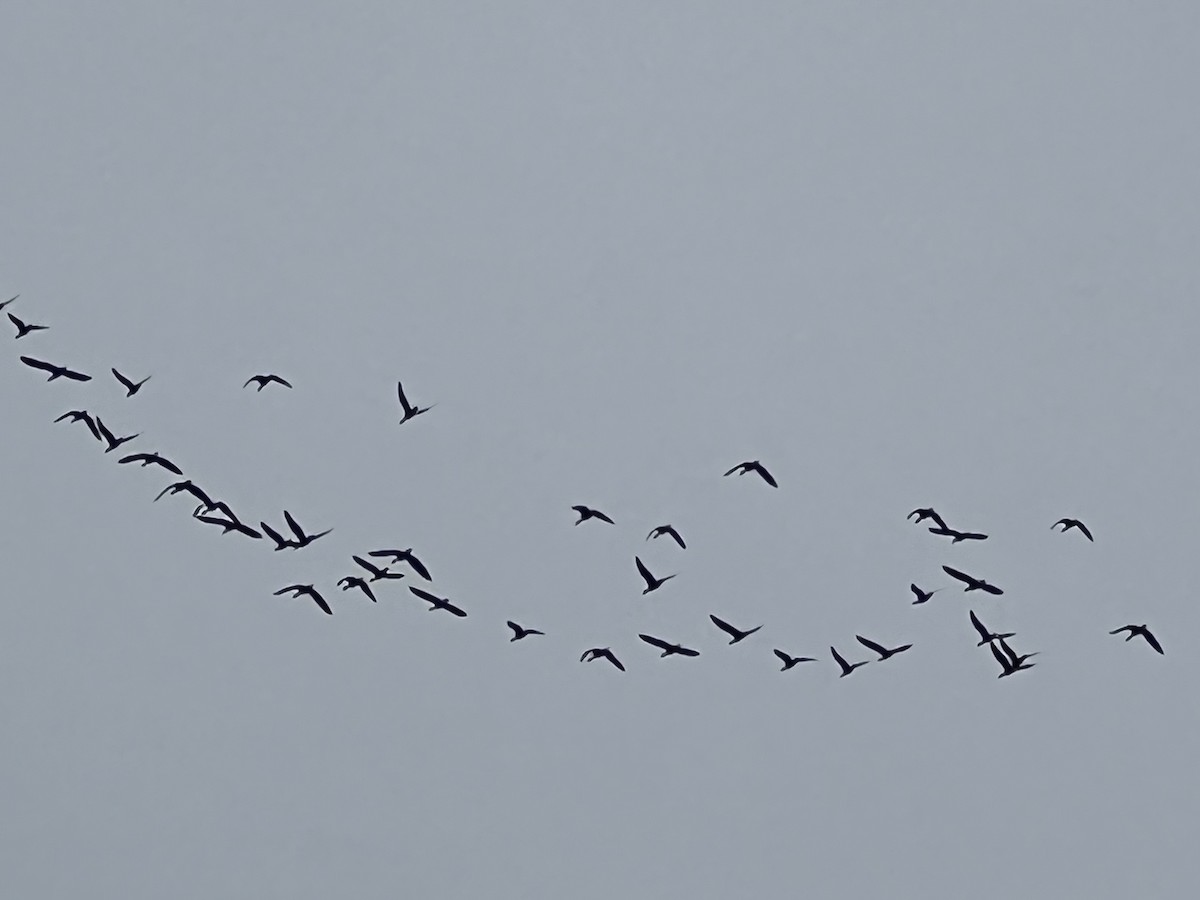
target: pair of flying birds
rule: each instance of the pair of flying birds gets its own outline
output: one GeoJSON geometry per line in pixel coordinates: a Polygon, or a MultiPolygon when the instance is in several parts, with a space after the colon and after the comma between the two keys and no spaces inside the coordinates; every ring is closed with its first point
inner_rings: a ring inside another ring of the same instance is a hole
{"type": "MultiPolygon", "coordinates": [[[[952,544],[965,540],[986,540],[988,536],[981,533],[959,531],[949,527],[938,513],[933,508],[919,508],[914,510],[905,518],[912,519],[915,515],[917,524],[927,519],[931,519],[937,524],[927,530],[931,533],[952,538],[952,544]]],[[[1062,526],[1063,533],[1073,528],[1078,530],[1090,541],[1094,541],[1093,535],[1085,524],[1074,518],[1063,518],[1051,525],[1052,529],[1062,526]]]]}

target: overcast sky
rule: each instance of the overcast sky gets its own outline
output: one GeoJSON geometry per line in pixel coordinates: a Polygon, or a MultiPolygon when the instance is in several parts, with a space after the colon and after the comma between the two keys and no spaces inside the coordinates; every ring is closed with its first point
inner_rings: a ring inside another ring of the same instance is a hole
{"type": "Polygon", "coordinates": [[[21,898],[614,897],[1191,897],[1200,878],[1195,566],[1200,203],[1199,10],[1182,4],[1011,3],[335,4],[9,3],[0,28],[0,289],[15,315],[51,328],[9,344],[0,365],[4,429],[4,621],[0,633],[0,894],[21,898]],[[82,426],[51,421],[73,407],[96,412],[136,450],[158,450],[249,521],[281,526],[284,508],[327,538],[286,552],[193,522],[187,497],[150,501],[173,477],[116,463],[82,426]],[[334,586],[364,550],[412,546],[468,619],[427,611],[402,582],[378,585],[379,604],[334,586]],[[1038,665],[1005,680],[967,621],[970,608],[1038,665]],[[840,680],[828,647],[868,660],[855,634],[914,649],[840,680]],[[954,546],[904,518],[926,504],[988,541],[954,546]],[[18,361],[22,352],[95,375],[94,381],[50,383],[18,361]],[[948,563],[1004,587],[1003,597],[966,595],[940,571],[948,563]],[[336,614],[272,593],[294,581],[317,583],[336,614]],[[690,644],[700,657],[660,659],[639,631],[690,644]],[[780,486],[721,474],[745,459],[762,459],[780,486]],[[1107,633],[1127,623],[1148,623],[1167,653],[1107,633]],[[395,380],[431,413],[398,427],[395,380]],[[763,631],[731,648],[710,613],[763,631]],[[633,555],[673,580],[644,598],[633,555]],[[612,646],[629,671],[577,660],[591,646],[612,646]],[[603,509],[617,524],[573,524],[577,502],[603,509]],[[1096,541],[1049,529],[1063,515],[1084,519],[1096,541]],[[259,372],[279,372],[295,388],[241,389],[259,372]],[[820,659],[780,674],[774,647],[820,659]],[[151,381],[127,400],[108,367],[151,381]],[[509,617],[547,634],[509,644],[509,617]],[[671,521],[689,548],[645,534],[671,521]],[[912,607],[909,582],[947,589],[912,607]]]}

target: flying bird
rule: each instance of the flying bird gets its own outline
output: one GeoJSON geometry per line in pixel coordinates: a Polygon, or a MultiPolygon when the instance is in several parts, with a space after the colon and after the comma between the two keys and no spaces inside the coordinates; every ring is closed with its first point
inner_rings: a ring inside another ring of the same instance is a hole
{"type": "Polygon", "coordinates": [[[380,550],[367,552],[369,556],[380,558],[385,557],[391,557],[391,563],[407,562],[420,577],[427,581],[432,581],[430,573],[426,566],[414,555],[412,549],[411,548],[404,550],[380,550]]]}
{"type": "Polygon", "coordinates": [[[340,579],[337,584],[345,591],[355,588],[359,589],[373,602],[377,602],[376,598],[367,582],[362,577],[356,576],[347,576],[340,579]]]}
{"type": "Polygon", "coordinates": [[[123,375],[114,367],[110,369],[114,376],[126,389],[126,397],[133,397],[151,377],[151,375],[135,383],[130,379],[123,375]]]}
{"type": "Polygon", "coordinates": [[[942,589],[936,589],[929,591],[924,591],[914,583],[910,583],[910,589],[917,598],[912,605],[918,605],[929,601],[933,594],[942,589]]]}
{"type": "Polygon", "coordinates": [[[1088,527],[1077,519],[1069,518],[1064,518],[1056,522],[1052,529],[1060,525],[1064,526],[1061,533],[1064,533],[1072,528],[1078,529],[1090,541],[1095,541],[1088,527]]]}
{"type": "Polygon", "coordinates": [[[291,389],[293,385],[281,377],[274,374],[258,374],[250,377],[243,385],[243,389],[253,383],[257,385],[256,392],[261,392],[267,385],[274,382],[291,389]]]}
{"type": "Polygon", "coordinates": [[[602,512],[588,507],[584,505],[575,505],[571,507],[579,514],[579,519],[573,524],[578,525],[589,519],[595,518],[600,520],[609,524],[615,524],[612,519],[602,512]]]}
{"type": "Polygon", "coordinates": [[[1003,591],[999,588],[981,579],[976,578],[953,568],[943,565],[943,570],[952,577],[966,584],[965,592],[976,590],[982,590],[994,595],[1002,595],[1003,591]]]}
{"type": "Polygon", "coordinates": [[[914,645],[908,644],[893,648],[887,648],[875,642],[858,635],[856,635],[856,639],[864,646],[873,651],[879,654],[879,663],[893,656],[910,649],[914,645]]]}
{"type": "Polygon", "coordinates": [[[947,525],[940,515],[933,508],[918,508],[909,513],[906,519],[911,519],[916,516],[915,523],[919,524],[926,519],[931,519],[936,522],[938,527],[946,529],[947,525]]]}
{"type": "Polygon", "coordinates": [[[510,620],[505,623],[514,633],[512,638],[510,638],[510,642],[514,642],[532,635],[544,635],[544,632],[534,629],[524,627],[510,620]]]}
{"type": "Polygon", "coordinates": [[[831,646],[830,649],[835,660],[842,670],[840,677],[844,677],[848,675],[857,668],[867,664],[870,661],[865,661],[857,662],[852,664],[847,662],[838,652],[835,647],[831,646]]]}
{"type": "Polygon", "coordinates": [[[12,313],[8,313],[8,317],[17,329],[16,339],[19,339],[37,330],[47,330],[48,326],[33,324],[27,324],[12,313]]]}
{"type": "Polygon", "coordinates": [[[583,653],[580,659],[581,662],[590,662],[599,659],[607,659],[614,666],[622,672],[626,671],[625,667],[612,652],[609,648],[591,648],[583,653]]]}
{"type": "Polygon", "coordinates": [[[356,555],[351,557],[357,564],[370,573],[372,582],[388,579],[400,579],[404,578],[403,573],[396,573],[392,572],[386,567],[379,567],[366,560],[356,555]]]}
{"type": "Polygon", "coordinates": [[[1115,635],[1127,631],[1128,633],[1125,640],[1127,642],[1137,636],[1143,637],[1148,644],[1160,654],[1164,654],[1162,647],[1156,637],[1150,632],[1145,624],[1139,625],[1127,625],[1112,631],[1109,633],[1115,635]]]}
{"type": "Polygon", "coordinates": [[[0,302],[0,310],[4,309],[7,306],[19,298],[20,294],[14,296],[8,300],[0,302]]]}
{"type": "Polygon", "coordinates": [[[952,543],[956,543],[966,540],[986,540],[988,535],[980,533],[964,532],[945,527],[932,527],[927,530],[933,534],[951,537],[952,543]]]}
{"type": "Polygon", "coordinates": [[[730,645],[736,644],[761,629],[761,625],[745,631],[740,630],[728,623],[715,616],[710,614],[710,619],[714,625],[726,633],[731,636],[730,645]]]}
{"type": "Polygon", "coordinates": [[[986,628],[974,612],[970,610],[970,621],[982,639],[978,642],[977,647],[999,640],[1015,636],[1015,633],[996,633],[992,632],[986,628]]]}
{"type": "Polygon", "coordinates": [[[398,424],[403,424],[409,420],[432,409],[435,404],[425,407],[414,406],[407,400],[400,381],[397,381],[397,392],[399,401],[403,411],[403,416],[398,424]]]}
{"type": "Polygon", "coordinates": [[[640,558],[635,556],[635,561],[637,569],[645,581],[647,586],[643,591],[643,595],[647,594],[659,588],[668,580],[676,576],[673,574],[661,578],[655,577],[643,563],[640,558]]]}
{"type": "Polygon", "coordinates": [[[776,488],[778,487],[776,480],[758,460],[753,460],[740,463],[727,471],[724,475],[728,476],[736,472],[739,476],[752,472],[756,472],[769,485],[776,488]]]}
{"type": "Polygon", "coordinates": [[[468,613],[451,603],[448,599],[441,598],[414,586],[410,586],[410,591],[431,604],[429,611],[433,611],[437,609],[442,609],[459,617],[466,617],[468,613]]]}
{"type": "Polygon", "coordinates": [[[639,638],[645,642],[663,651],[660,658],[664,658],[670,655],[681,655],[691,657],[695,657],[699,655],[699,651],[684,647],[679,644],[673,644],[658,638],[645,634],[639,634],[639,638]]]}
{"type": "Polygon", "coordinates": [[[262,539],[262,534],[248,526],[234,516],[223,518],[203,514],[215,507],[209,507],[207,511],[202,503],[193,510],[193,517],[201,522],[218,526],[222,528],[222,533],[227,534],[232,531],[236,531],[253,539],[262,539]]]}
{"type": "Polygon", "coordinates": [[[54,420],[57,423],[68,419],[72,422],[84,422],[97,440],[102,440],[101,436],[91,415],[86,410],[70,410],[54,420]]]}
{"type": "Polygon", "coordinates": [[[183,475],[182,470],[178,468],[175,464],[163,457],[156,452],[151,453],[137,453],[126,456],[117,461],[121,464],[125,464],[135,462],[139,462],[143,468],[151,464],[157,465],[177,475],[183,475]]]}
{"type": "Polygon", "coordinates": [[[130,441],[140,436],[140,432],[135,434],[118,438],[106,427],[98,414],[95,418],[96,426],[103,440],[107,445],[105,453],[111,452],[125,443],[130,441]]]}
{"type": "Polygon", "coordinates": [[[28,366],[45,371],[49,373],[48,382],[61,377],[80,382],[91,381],[91,376],[54,364],[26,356],[21,356],[20,360],[28,366]]]}
{"type": "Polygon", "coordinates": [[[288,525],[296,536],[295,547],[300,548],[306,546],[319,538],[331,533],[332,529],[327,529],[318,533],[312,534],[306,534],[296,521],[286,509],[283,514],[288,525]]]}
{"type": "Polygon", "coordinates": [[[1006,677],[1020,670],[1032,668],[1035,664],[1025,661],[1031,656],[1037,654],[1026,654],[1019,658],[1012,649],[1001,638],[994,642],[989,644],[993,656],[1002,667],[1002,671],[998,678],[1006,677]]]}
{"type": "Polygon", "coordinates": [[[181,492],[186,492],[202,502],[206,510],[211,510],[215,508],[215,503],[209,495],[190,480],[186,479],[167,486],[154,498],[154,503],[166,494],[174,495],[181,492]]]}
{"type": "Polygon", "coordinates": [[[294,549],[301,546],[295,541],[284,537],[265,522],[260,522],[260,526],[265,534],[274,541],[276,545],[273,549],[277,551],[284,549],[294,549]]]}
{"type": "Polygon", "coordinates": [[[315,603],[328,615],[332,615],[333,612],[328,603],[315,588],[313,584],[293,584],[274,592],[277,597],[288,592],[293,592],[293,598],[298,598],[306,595],[312,598],[315,603]]]}
{"type": "Polygon", "coordinates": [[[656,526],[647,536],[647,540],[665,535],[671,536],[681,549],[686,549],[686,544],[676,529],[670,524],[656,526]]]}
{"type": "Polygon", "coordinates": [[[818,661],[814,658],[802,657],[793,657],[783,651],[778,649],[774,649],[774,654],[782,661],[783,665],[781,671],[786,671],[792,668],[799,663],[811,661],[818,661]]]}

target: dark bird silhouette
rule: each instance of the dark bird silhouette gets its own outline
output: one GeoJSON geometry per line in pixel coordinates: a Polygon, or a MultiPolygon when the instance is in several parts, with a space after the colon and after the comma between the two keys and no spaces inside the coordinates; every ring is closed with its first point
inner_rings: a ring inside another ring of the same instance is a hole
{"type": "Polygon", "coordinates": [[[1003,591],[999,588],[981,579],[976,578],[953,568],[943,565],[943,570],[952,577],[966,584],[965,592],[976,590],[982,590],[994,595],[1002,595],[1003,591]]]}
{"type": "Polygon", "coordinates": [[[966,540],[986,540],[988,535],[980,533],[964,532],[945,527],[932,527],[927,530],[933,534],[951,537],[952,543],[956,543],[966,540]]]}
{"type": "Polygon", "coordinates": [[[840,677],[844,677],[848,675],[857,668],[867,664],[870,661],[865,661],[857,662],[852,664],[847,662],[838,652],[835,647],[831,646],[830,649],[835,660],[842,670],[840,677]]]}
{"type": "Polygon", "coordinates": [[[579,514],[579,519],[573,524],[578,525],[587,520],[593,518],[598,519],[609,524],[615,524],[612,519],[602,512],[588,507],[584,505],[575,505],[571,507],[579,514]]]}
{"type": "Polygon", "coordinates": [[[263,535],[231,515],[226,518],[203,514],[216,506],[206,509],[202,503],[193,510],[193,517],[201,522],[218,526],[222,528],[222,533],[226,534],[235,531],[253,539],[261,539],[263,535]]]}
{"type": "Polygon", "coordinates": [[[661,659],[670,655],[681,655],[691,657],[695,657],[699,655],[699,651],[684,647],[679,644],[673,644],[658,638],[645,634],[639,634],[639,638],[645,642],[663,651],[660,657],[661,659]]]}
{"type": "Polygon", "coordinates": [[[916,515],[915,523],[919,524],[926,519],[931,519],[936,523],[939,528],[945,529],[948,527],[940,515],[933,508],[918,508],[909,513],[906,519],[911,519],[916,515]]]}
{"type": "Polygon", "coordinates": [[[740,630],[728,623],[715,616],[710,614],[710,618],[714,625],[726,633],[731,636],[730,645],[736,644],[761,629],[761,625],[745,631],[740,630]]]}
{"type": "Polygon", "coordinates": [[[581,662],[590,662],[599,659],[607,659],[614,666],[622,672],[626,671],[624,666],[609,648],[591,648],[583,653],[580,659],[581,662]]]}
{"type": "Polygon", "coordinates": [[[879,654],[879,663],[893,656],[910,649],[914,645],[908,644],[893,648],[887,648],[875,642],[858,635],[856,635],[856,639],[864,646],[873,651],[879,654]]]}
{"type": "Polygon", "coordinates": [[[347,576],[340,579],[337,584],[345,591],[355,588],[359,589],[373,602],[377,602],[376,598],[367,582],[362,577],[356,576],[347,576]]]}
{"type": "Polygon", "coordinates": [[[106,427],[98,414],[95,418],[96,425],[102,439],[107,445],[105,453],[111,452],[125,443],[130,441],[140,436],[140,432],[135,434],[118,438],[106,427]]]}
{"type": "Polygon", "coordinates": [[[514,633],[512,638],[510,638],[510,642],[514,642],[532,635],[544,635],[544,632],[534,629],[524,627],[510,620],[505,623],[514,633]]]}
{"type": "Polygon", "coordinates": [[[8,312],[8,317],[17,329],[16,339],[19,339],[37,330],[47,330],[48,326],[33,324],[27,324],[13,314],[8,312]]]}
{"type": "Polygon", "coordinates": [[[782,661],[783,665],[781,671],[786,671],[792,668],[801,662],[818,661],[814,658],[804,657],[793,657],[779,649],[774,649],[774,654],[782,661]]]}
{"type": "Polygon", "coordinates": [[[166,494],[174,495],[182,492],[186,492],[202,502],[206,510],[211,510],[215,508],[215,503],[207,493],[196,485],[189,478],[166,486],[154,499],[154,503],[166,494]]]}
{"type": "Polygon", "coordinates": [[[256,391],[260,392],[269,384],[273,382],[292,389],[293,385],[281,377],[274,374],[260,374],[252,376],[244,383],[243,388],[253,383],[257,384],[256,391]]]}
{"type": "Polygon", "coordinates": [[[1008,657],[1012,665],[1019,668],[1024,662],[1034,656],[1038,655],[1038,652],[1029,653],[1018,655],[1006,641],[1003,637],[998,637],[996,642],[1008,657]]]}
{"type": "Polygon", "coordinates": [[[435,404],[425,407],[414,406],[407,400],[400,381],[397,381],[397,392],[399,401],[403,411],[403,416],[398,424],[403,424],[409,420],[432,409],[435,404]]]}
{"type": "Polygon", "coordinates": [[[137,453],[126,456],[118,460],[119,464],[124,464],[136,462],[140,463],[142,467],[153,464],[157,465],[174,474],[183,476],[183,472],[173,463],[160,455],[156,451],[152,453],[137,453]]]}
{"type": "Polygon", "coordinates": [[[994,657],[1001,666],[1002,671],[998,678],[1006,677],[1020,670],[1032,668],[1035,664],[1025,661],[1031,656],[1037,654],[1026,654],[1020,657],[1006,644],[1003,638],[999,638],[996,642],[989,643],[989,647],[994,657]]]}
{"type": "Polygon", "coordinates": [[[933,594],[942,589],[936,589],[929,591],[924,591],[913,582],[909,587],[917,598],[912,605],[918,605],[929,601],[933,594]]]}
{"type": "Polygon", "coordinates": [[[130,379],[123,375],[114,367],[110,369],[114,377],[126,388],[126,397],[133,397],[151,377],[151,375],[135,383],[130,379]]]}
{"type": "Polygon", "coordinates": [[[14,296],[8,300],[0,302],[0,310],[4,309],[7,306],[19,298],[20,294],[14,296]]]}
{"type": "Polygon", "coordinates": [[[50,373],[47,382],[63,377],[72,380],[82,382],[91,381],[91,376],[70,369],[65,367],[22,355],[19,359],[28,366],[50,373]]]}
{"type": "Polygon", "coordinates": [[[298,598],[306,595],[312,598],[315,603],[328,615],[332,615],[333,612],[328,603],[315,588],[313,584],[293,584],[274,592],[277,597],[288,592],[293,592],[293,598],[298,598]]]}
{"type": "Polygon", "coordinates": [[[319,538],[331,533],[332,529],[327,529],[318,533],[312,534],[306,534],[296,521],[286,509],[283,513],[286,522],[296,536],[295,547],[300,548],[306,546],[319,538]]]}
{"type": "Polygon", "coordinates": [[[1148,644],[1160,654],[1164,654],[1162,647],[1156,637],[1150,632],[1145,624],[1139,625],[1127,625],[1109,632],[1114,635],[1127,631],[1128,633],[1125,640],[1127,642],[1137,636],[1143,637],[1148,644]]]}
{"type": "Polygon", "coordinates": [[[645,581],[647,586],[643,591],[643,595],[647,594],[659,588],[668,580],[676,576],[673,574],[659,578],[655,577],[642,562],[639,557],[634,556],[637,569],[645,581]]]}
{"type": "Polygon", "coordinates": [[[1064,518],[1056,522],[1052,529],[1060,525],[1063,526],[1061,533],[1065,533],[1072,528],[1078,529],[1090,541],[1094,541],[1093,536],[1088,528],[1080,520],[1071,518],[1064,518]]]}
{"type": "Polygon", "coordinates": [[[410,591],[431,604],[429,612],[438,609],[442,609],[451,613],[459,617],[466,617],[468,613],[451,603],[448,599],[441,598],[414,586],[410,586],[410,591]]]}
{"type": "Polygon", "coordinates": [[[260,522],[260,526],[265,534],[274,541],[276,545],[273,549],[277,551],[284,549],[294,549],[301,546],[295,541],[284,537],[265,522],[260,522]]]}
{"type": "Polygon", "coordinates": [[[1015,633],[996,633],[992,632],[986,628],[974,612],[970,610],[970,621],[982,639],[978,642],[977,647],[994,641],[1001,640],[1015,636],[1015,633]]]}
{"type": "Polygon", "coordinates": [[[386,567],[379,567],[366,560],[356,555],[351,558],[372,576],[370,580],[371,582],[389,579],[400,579],[404,578],[403,573],[396,573],[392,572],[386,567]]]}
{"type": "Polygon", "coordinates": [[[769,485],[776,488],[778,487],[776,480],[758,460],[739,463],[723,474],[726,476],[736,473],[740,476],[752,472],[756,472],[769,485]]]}
{"type": "Polygon", "coordinates": [[[671,524],[654,527],[647,537],[647,540],[665,535],[671,536],[681,549],[686,549],[686,544],[675,528],[671,524]]]}
{"type": "Polygon", "coordinates": [[[71,410],[58,417],[53,421],[57,423],[68,419],[72,422],[84,422],[97,440],[103,440],[91,415],[87,411],[81,410],[71,410]]]}
{"type": "Polygon", "coordinates": [[[378,558],[390,557],[392,565],[403,561],[408,563],[417,574],[426,581],[432,581],[430,573],[426,566],[414,555],[412,549],[411,548],[404,550],[384,550],[370,551],[367,555],[378,558]]]}

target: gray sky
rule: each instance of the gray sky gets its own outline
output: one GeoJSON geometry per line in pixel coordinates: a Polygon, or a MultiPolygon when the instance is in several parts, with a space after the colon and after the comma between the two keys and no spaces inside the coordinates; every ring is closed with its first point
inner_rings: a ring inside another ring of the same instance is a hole
{"type": "Polygon", "coordinates": [[[1200,876],[1192,842],[1199,810],[1193,562],[1198,519],[1195,415],[1200,129],[1195,109],[1199,12],[1184,4],[765,4],[289,4],[9,4],[0,37],[8,89],[0,94],[0,289],[16,314],[52,328],[9,345],[0,384],[5,424],[5,621],[0,633],[0,888],[9,897],[730,897],[764,895],[1191,897],[1200,876]],[[186,498],[149,502],[171,477],[114,463],[79,425],[49,423],[72,407],[92,409],[140,450],[159,450],[249,519],[279,523],[284,507],[329,538],[286,554],[191,522],[186,498]],[[356,551],[413,546],[469,619],[429,613],[400,585],[383,585],[378,606],[334,588],[356,551]],[[1004,681],[967,621],[969,607],[1038,656],[1036,669],[1004,681]],[[828,645],[852,651],[856,633],[915,649],[840,681],[828,645]],[[946,562],[1002,585],[1001,599],[948,590],[913,608],[908,582],[940,587],[946,562]],[[903,518],[928,504],[989,541],[951,547],[903,518]],[[47,383],[16,360],[22,351],[96,374],[90,385],[47,383]],[[284,583],[314,580],[336,601],[335,616],[271,593],[284,583]],[[700,658],[659,660],[639,630],[693,644],[700,658]],[[1144,621],[1163,639],[1165,657],[1106,632],[1144,621]],[[398,428],[394,380],[435,411],[398,428]],[[707,620],[710,612],[764,631],[732,648],[707,620]],[[720,473],[755,457],[778,476],[780,489],[720,473]],[[644,599],[632,557],[679,578],[644,599]],[[250,373],[279,371],[296,390],[240,390],[250,373]],[[630,671],[576,661],[594,645],[612,645],[630,671]],[[618,524],[572,527],[575,502],[603,508],[618,524]],[[1059,516],[1082,517],[1097,542],[1049,530],[1059,516]],[[822,659],[781,676],[772,647],[822,659]],[[548,636],[509,645],[505,618],[542,628],[548,636]],[[686,552],[644,534],[669,520],[686,536],[686,552]],[[106,371],[154,378],[130,401],[106,371]]]}

